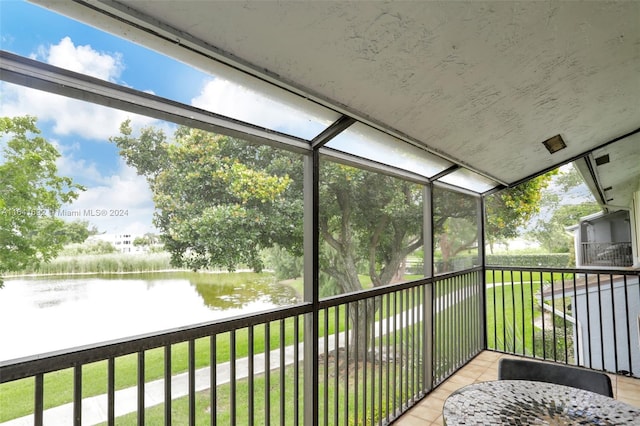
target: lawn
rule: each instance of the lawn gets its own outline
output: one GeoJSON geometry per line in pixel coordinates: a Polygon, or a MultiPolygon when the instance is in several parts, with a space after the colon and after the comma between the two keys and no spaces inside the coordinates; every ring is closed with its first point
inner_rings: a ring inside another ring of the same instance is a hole
{"type": "Polygon", "coordinates": [[[533,298],[540,291],[541,283],[534,283],[497,285],[487,289],[487,342],[489,348],[503,351],[529,355],[534,354],[534,343],[541,330],[534,326],[534,319],[541,316],[541,312],[533,298]]]}

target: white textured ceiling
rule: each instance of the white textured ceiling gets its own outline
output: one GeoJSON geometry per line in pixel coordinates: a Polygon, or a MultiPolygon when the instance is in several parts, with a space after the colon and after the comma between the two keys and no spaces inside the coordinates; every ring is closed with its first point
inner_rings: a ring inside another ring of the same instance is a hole
{"type": "MultiPolygon", "coordinates": [[[[220,1],[173,1],[137,0],[118,3],[97,1],[89,2],[127,19],[140,19],[161,29],[201,41],[229,61],[337,109],[411,139],[502,182],[511,183],[558,164],[640,127],[640,1],[544,2],[484,2],[446,2],[220,1]],[[567,148],[551,156],[540,142],[559,133],[567,143],[567,148]]],[[[132,39],[138,36],[106,18],[76,11],[75,15],[132,39]]],[[[166,42],[161,49],[178,57],[183,48],[166,42]]],[[[57,10],[69,9],[62,2],[38,0],[57,10]]]]}

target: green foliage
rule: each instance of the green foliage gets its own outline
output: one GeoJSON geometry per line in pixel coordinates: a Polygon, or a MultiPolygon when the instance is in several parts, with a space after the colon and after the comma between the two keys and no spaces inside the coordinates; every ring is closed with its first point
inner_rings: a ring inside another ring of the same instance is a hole
{"type": "Polygon", "coordinates": [[[476,246],[478,237],[478,229],[477,216],[478,203],[476,198],[468,195],[437,187],[433,188],[433,198],[434,253],[436,259],[435,272],[439,273],[457,270],[472,266],[472,262],[466,263],[457,259],[457,255],[466,250],[472,249],[475,254],[477,254],[476,246]]]}
{"type": "Polygon", "coordinates": [[[87,254],[91,255],[95,255],[115,253],[117,251],[115,247],[112,243],[106,241],[98,240],[96,241],[92,241],[81,244],[70,244],[66,246],[61,252],[61,254],[66,256],[83,255],[87,254]]]}
{"type": "Polygon", "coordinates": [[[3,161],[0,165],[0,242],[0,274],[22,269],[28,265],[48,261],[54,258],[68,238],[65,234],[65,225],[62,220],[55,218],[55,214],[63,204],[76,199],[83,187],[74,183],[71,178],[59,176],[55,161],[61,156],[55,147],[41,136],[34,117],[25,116],[12,118],[6,117],[0,118],[0,134],[8,139],[1,152],[3,161]]]}
{"type": "Polygon", "coordinates": [[[156,209],[153,222],[160,231],[165,250],[171,253],[173,265],[196,270],[209,267],[224,267],[233,272],[238,264],[246,265],[259,272],[263,267],[261,250],[278,244],[294,254],[300,254],[302,246],[302,187],[289,176],[301,176],[302,160],[295,155],[264,146],[255,146],[241,140],[184,127],[178,128],[172,138],[168,138],[161,129],[143,128],[137,137],[133,137],[129,121],[121,125],[121,136],[111,138],[128,164],[134,166],[140,175],[146,176],[152,190],[156,209]]]}
{"type": "Polygon", "coordinates": [[[320,207],[319,230],[324,243],[321,250],[320,269],[334,279],[342,292],[352,292],[363,288],[358,276],[360,265],[366,265],[366,270],[374,286],[388,284],[393,280],[406,256],[423,245],[422,224],[422,189],[419,185],[385,175],[351,167],[328,161],[322,161],[320,169],[320,207]]]}
{"type": "Polygon", "coordinates": [[[551,253],[569,253],[573,245],[573,238],[566,233],[565,227],[578,224],[581,217],[600,211],[598,204],[594,202],[586,202],[586,203],[562,205],[555,209],[550,220],[538,222],[535,229],[531,232],[531,236],[541,243],[541,245],[551,253]]]}
{"type": "Polygon", "coordinates": [[[159,244],[160,240],[158,236],[156,234],[152,233],[146,233],[141,237],[136,237],[133,242],[134,247],[135,246],[139,246],[148,247],[154,245],[159,244]]]}
{"type": "Polygon", "coordinates": [[[82,243],[91,235],[97,234],[97,230],[94,225],[90,228],[88,221],[83,221],[78,220],[70,222],[65,222],[63,227],[61,231],[62,233],[70,243],[82,243]]]}
{"type": "MultiPolygon", "coordinates": [[[[568,194],[579,192],[575,190],[585,183],[575,166],[561,168],[553,177],[554,190],[544,191],[540,201],[541,207],[549,212],[550,218],[548,216],[543,220],[538,220],[528,235],[539,242],[543,248],[552,253],[572,253],[574,246],[572,237],[565,231],[566,227],[578,224],[580,218],[602,210],[595,201],[582,201],[576,203],[568,194]]],[[[581,201],[584,197],[580,197],[581,201]]]]}
{"type": "Polygon", "coordinates": [[[486,198],[485,208],[486,212],[485,223],[485,236],[489,243],[512,238],[518,236],[518,228],[528,222],[535,213],[539,212],[541,204],[542,192],[549,184],[553,176],[559,172],[556,169],[545,174],[525,182],[517,186],[503,190],[486,198]]]}
{"type": "Polygon", "coordinates": [[[277,279],[280,280],[294,279],[302,276],[303,268],[303,256],[295,256],[281,247],[276,245],[276,246],[264,250],[265,263],[268,267],[273,268],[277,279]]]}
{"type": "MultiPolygon", "coordinates": [[[[67,274],[118,273],[161,271],[171,269],[169,253],[146,253],[142,255],[136,255],[117,253],[113,252],[98,254],[86,252],[82,254],[77,251],[77,247],[73,247],[65,253],[74,253],[67,255],[60,255],[49,262],[36,265],[30,265],[20,271],[20,274],[50,274],[63,275],[67,274]]],[[[108,250],[104,245],[104,250],[108,250]]]]}
{"type": "Polygon", "coordinates": [[[565,268],[571,266],[571,256],[567,253],[546,253],[542,254],[506,254],[486,255],[486,265],[509,266],[532,267],[539,267],[543,266],[547,268],[565,268]]]}
{"type": "MultiPolygon", "coordinates": [[[[164,247],[172,256],[172,264],[196,270],[209,267],[223,267],[233,271],[241,263],[258,271],[263,268],[262,250],[277,246],[296,257],[302,254],[302,214],[303,200],[301,156],[264,146],[255,146],[240,140],[180,126],[171,138],[160,129],[146,128],[135,135],[128,121],[121,125],[121,135],[112,138],[126,162],[147,178],[153,193],[156,208],[154,223],[159,230],[164,247]]],[[[324,281],[338,285],[341,292],[352,292],[363,288],[358,275],[364,272],[376,287],[401,278],[405,258],[423,245],[423,186],[401,179],[324,160],[320,165],[319,187],[320,193],[319,231],[321,237],[320,270],[330,278],[324,281]]],[[[434,202],[434,228],[437,233],[446,229],[451,247],[447,252],[450,257],[474,245],[477,239],[477,199],[442,190],[434,202]]],[[[526,184],[504,193],[494,204],[494,212],[502,205],[500,228],[503,236],[511,232],[532,214],[545,178],[538,178],[535,184],[526,184]]],[[[294,278],[298,268],[289,258],[272,258],[268,261],[275,266],[280,277],[294,278]]]]}

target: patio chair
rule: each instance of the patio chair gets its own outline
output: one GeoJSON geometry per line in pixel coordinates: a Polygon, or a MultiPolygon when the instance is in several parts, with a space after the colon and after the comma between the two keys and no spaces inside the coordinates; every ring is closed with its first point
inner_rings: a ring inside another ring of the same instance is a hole
{"type": "Polygon", "coordinates": [[[609,397],[613,397],[613,393],[611,381],[608,375],[598,372],[581,368],[545,362],[504,358],[499,361],[498,376],[498,380],[525,380],[538,381],[558,384],[582,389],[601,394],[609,397]]]}

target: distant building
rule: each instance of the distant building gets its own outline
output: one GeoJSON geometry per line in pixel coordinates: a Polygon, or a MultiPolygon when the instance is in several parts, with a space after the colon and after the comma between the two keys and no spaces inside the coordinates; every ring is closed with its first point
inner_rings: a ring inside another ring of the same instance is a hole
{"type": "Polygon", "coordinates": [[[87,240],[87,242],[96,241],[103,241],[111,243],[119,253],[144,253],[149,251],[149,247],[142,245],[135,246],[133,243],[135,239],[143,235],[127,234],[101,234],[90,236],[87,240]]]}
{"type": "Polygon", "coordinates": [[[630,222],[630,212],[626,210],[620,210],[610,213],[599,212],[582,218],[578,224],[567,228],[567,230],[574,233],[574,241],[577,267],[630,267],[634,265],[633,258],[632,229],[630,222]]]}

